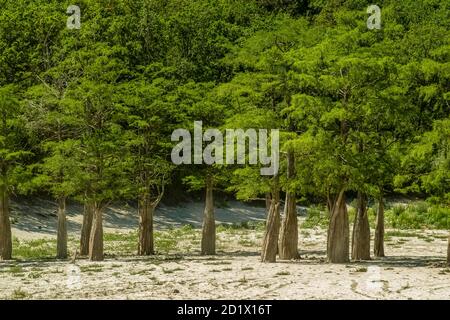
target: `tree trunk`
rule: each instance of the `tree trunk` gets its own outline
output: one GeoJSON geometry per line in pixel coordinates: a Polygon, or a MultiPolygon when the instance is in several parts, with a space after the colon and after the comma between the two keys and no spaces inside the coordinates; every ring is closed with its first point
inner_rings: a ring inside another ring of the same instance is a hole
{"type": "MultiPolygon", "coordinates": [[[[272,199],[270,208],[266,223],[266,229],[263,241],[261,257],[261,262],[276,262],[276,256],[278,248],[278,243],[280,227],[279,201],[279,193],[278,186],[276,186],[272,196],[272,199]]],[[[276,177],[276,185],[278,183],[276,177]]]]}
{"type": "Polygon", "coordinates": [[[367,199],[366,195],[361,192],[358,192],[357,208],[357,212],[355,216],[355,222],[353,231],[352,244],[352,259],[357,260],[370,260],[370,229],[367,212],[367,199]]]}
{"type": "Polygon", "coordinates": [[[375,232],[374,247],[374,253],[375,257],[383,257],[385,256],[384,249],[384,234],[385,230],[384,225],[384,207],[383,196],[381,195],[379,199],[377,217],[377,223],[375,232]]]}
{"type": "Polygon", "coordinates": [[[0,189],[0,260],[10,260],[12,257],[12,243],[11,230],[11,226],[9,218],[9,197],[5,186],[1,186],[0,189]]]}
{"type": "Polygon", "coordinates": [[[104,259],[103,250],[103,226],[102,219],[103,221],[102,213],[102,209],[98,205],[94,205],[94,211],[93,218],[92,227],[90,235],[89,248],[89,257],[91,261],[101,261],[104,259]]]}
{"type": "Polygon", "coordinates": [[[87,256],[89,253],[90,233],[91,235],[92,224],[94,212],[94,207],[92,203],[90,202],[86,202],[84,206],[83,219],[81,232],[80,245],[80,255],[83,256],[87,256]]]}
{"type": "Polygon", "coordinates": [[[271,202],[271,196],[270,192],[267,192],[265,195],[265,204],[266,210],[266,214],[267,216],[270,210],[271,202]]]}
{"type": "Polygon", "coordinates": [[[213,255],[216,253],[215,248],[216,235],[215,224],[214,210],[213,193],[213,179],[210,175],[206,179],[206,194],[204,214],[203,225],[202,230],[201,253],[203,255],[213,255]]]}
{"type": "Polygon", "coordinates": [[[333,206],[330,218],[327,241],[327,257],[329,262],[334,263],[344,263],[349,262],[349,227],[348,214],[345,199],[345,190],[341,189],[334,205],[333,206]]]}
{"type": "Polygon", "coordinates": [[[139,201],[139,209],[138,207],[139,215],[139,234],[138,255],[154,255],[154,247],[153,224],[154,207],[148,194],[145,195],[142,195],[139,201]]]}
{"type": "Polygon", "coordinates": [[[331,214],[331,213],[333,206],[333,198],[328,191],[327,196],[327,204],[328,216],[332,215],[331,214]]]}
{"type": "Polygon", "coordinates": [[[450,268],[450,235],[449,233],[448,243],[447,258],[447,263],[450,268]]]}
{"type": "Polygon", "coordinates": [[[67,259],[67,231],[66,208],[66,201],[65,197],[59,197],[58,202],[58,218],[57,241],[57,259],[67,259]]]}
{"type": "MultiPolygon", "coordinates": [[[[284,217],[282,222],[280,239],[278,252],[280,259],[284,259],[288,260],[293,259],[299,259],[298,246],[298,225],[296,209],[296,199],[295,194],[288,190],[286,194],[286,198],[284,210],[284,217]]],[[[288,151],[287,158],[288,165],[287,166],[287,173],[288,181],[294,177],[295,173],[294,161],[295,161],[294,153],[292,151],[288,151]]]]}

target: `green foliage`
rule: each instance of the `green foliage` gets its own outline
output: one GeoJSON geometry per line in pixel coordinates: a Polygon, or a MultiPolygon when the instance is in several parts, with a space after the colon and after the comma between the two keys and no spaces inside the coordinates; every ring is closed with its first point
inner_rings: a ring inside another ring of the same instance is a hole
{"type": "Polygon", "coordinates": [[[328,226],[329,222],[329,213],[324,210],[320,207],[316,207],[314,206],[310,208],[309,208],[307,212],[307,216],[305,221],[301,224],[300,228],[311,228],[318,227],[325,228],[328,226]]]}
{"type": "Polygon", "coordinates": [[[429,228],[448,229],[450,226],[450,210],[447,206],[430,205],[425,202],[420,202],[416,203],[412,203],[407,205],[395,205],[390,209],[386,210],[385,215],[387,225],[394,228],[405,229],[414,229],[429,228]]]}

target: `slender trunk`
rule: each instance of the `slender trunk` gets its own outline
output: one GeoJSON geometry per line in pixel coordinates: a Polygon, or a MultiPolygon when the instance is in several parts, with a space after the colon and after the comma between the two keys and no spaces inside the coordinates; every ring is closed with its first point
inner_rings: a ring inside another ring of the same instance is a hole
{"type": "Polygon", "coordinates": [[[94,207],[92,203],[87,201],[84,205],[83,219],[81,232],[80,245],[80,255],[83,256],[87,256],[89,253],[90,233],[91,235],[92,224],[94,212],[94,207]]]}
{"type": "Polygon", "coordinates": [[[349,261],[349,226],[348,215],[345,198],[345,189],[341,189],[331,212],[327,241],[327,257],[329,262],[334,263],[344,263],[349,261]]]}
{"type": "Polygon", "coordinates": [[[329,192],[327,194],[327,203],[328,215],[331,215],[331,213],[333,206],[333,199],[329,192]]]}
{"type": "Polygon", "coordinates": [[[266,229],[263,241],[261,257],[261,262],[276,262],[276,256],[278,248],[278,243],[280,227],[279,201],[278,178],[279,177],[275,177],[275,183],[276,185],[273,192],[271,204],[266,223],[266,229]]]}
{"type": "Polygon", "coordinates": [[[58,197],[58,218],[57,241],[57,259],[67,259],[67,232],[66,209],[66,200],[64,196],[58,197]]]}
{"type": "MultiPolygon", "coordinates": [[[[296,197],[293,192],[287,191],[285,204],[284,211],[284,215],[281,228],[279,247],[278,251],[280,259],[299,259],[298,246],[298,225],[296,209],[296,197]]],[[[288,165],[287,168],[287,173],[288,181],[294,177],[295,173],[294,161],[295,161],[294,153],[292,151],[288,151],[287,158],[288,165]]]]}
{"type": "Polygon", "coordinates": [[[5,186],[0,186],[0,260],[10,260],[12,257],[12,243],[11,230],[11,226],[9,218],[9,197],[5,186]]]}
{"type": "Polygon", "coordinates": [[[270,192],[267,192],[265,195],[265,202],[266,214],[267,216],[270,210],[271,202],[271,196],[270,192]]]}
{"type": "Polygon", "coordinates": [[[138,207],[139,215],[139,234],[138,255],[154,255],[154,247],[153,224],[154,207],[148,194],[144,194],[146,195],[142,195],[139,201],[139,209],[138,207]]]}
{"type": "Polygon", "coordinates": [[[89,257],[91,261],[101,261],[104,259],[103,248],[103,222],[102,211],[101,207],[96,204],[94,207],[94,212],[89,244],[89,257]]]}
{"type": "Polygon", "coordinates": [[[204,214],[202,231],[201,252],[202,255],[214,255],[216,252],[215,245],[216,237],[215,222],[214,213],[213,190],[213,179],[210,175],[206,179],[206,194],[204,214]]]}
{"type": "Polygon", "coordinates": [[[374,253],[375,257],[383,257],[385,256],[384,249],[384,234],[385,230],[384,225],[384,207],[383,196],[381,195],[378,202],[377,222],[376,226],[374,244],[374,253]]]}
{"type": "MultiPolygon", "coordinates": [[[[358,212],[356,212],[355,216],[354,216],[352,232],[352,236],[351,249],[351,253],[353,259],[353,249],[355,241],[354,241],[356,229],[357,220],[358,216],[358,212]]],[[[359,207],[359,201],[357,205],[357,211],[359,207]]]]}
{"type": "Polygon", "coordinates": [[[449,233],[448,243],[447,258],[447,263],[449,267],[450,265],[450,235],[449,233]]]}
{"type": "Polygon", "coordinates": [[[367,212],[367,196],[361,192],[358,192],[357,208],[357,212],[355,216],[355,221],[353,233],[352,244],[352,259],[357,260],[370,260],[370,229],[367,212]]]}

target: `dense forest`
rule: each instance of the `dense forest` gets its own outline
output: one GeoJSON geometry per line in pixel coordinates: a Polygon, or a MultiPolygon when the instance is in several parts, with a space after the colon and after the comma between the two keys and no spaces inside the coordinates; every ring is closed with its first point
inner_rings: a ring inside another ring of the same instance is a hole
{"type": "MultiPolygon", "coordinates": [[[[52,197],[58,209],[57,258],[68,258],[66,204],[69,199],[85,204],[79,252],[94,261],[103,260],[103,211],[113,201],[138,201],[139,231],[137,242],[139,255],[154,255],[153,216],[158,204],[174,190],[181,193],[195,190],[204,194],[205,207],[201,245],[201,254],[215,254],[214,194],[224,191],[240,200],[266,199],[267,218],[261,252],[262,262],[299,258],[296,203],[321,203],[328,212],[327,260],[338,263],[384,256],[384,200],[392,194],[415,195],[427,200],[442,228],[450,228],[450,2],[442,0],[380,0],[376,2],[360,0],[97,0],[58,1],[0,0],[0,260],[12,259],[13,251],[10,217],[10,200],[19,195],[52,197]],[[202,121],[204,129],[280,129],[280,170],[275,176],[260,176],[260,165],[240,164],[217,164],[175,165],[171,160],[172,132],[179,128],[193,129],[194,121],[202,121]],[[368,200],[377,202],[375,241],[371,246],[368,213],[368,200]],[[381,28],[368,28],[368,7],[374,3],[381,8],[381,28]],[[68,28],[67,21],[71,14],[67,9],[72,4],[80,7],[80,28],[68,28]],[[356,214],[351,222],[346,205],[350,196],[356,200],[356,214]]],[[[450,238],[446,263],[450,264],[450,238]]]]}

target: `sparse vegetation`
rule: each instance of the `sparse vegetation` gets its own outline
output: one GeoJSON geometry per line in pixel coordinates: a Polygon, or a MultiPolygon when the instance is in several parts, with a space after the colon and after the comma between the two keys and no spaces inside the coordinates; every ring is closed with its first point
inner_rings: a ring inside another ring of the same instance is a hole
{"type": "Polygon", "coordinates": [[[25,291],[19,288],[20,289],[15,289],[12,295],[11,299],[25,299],[30,297],[28,293],[25,291]]]}

